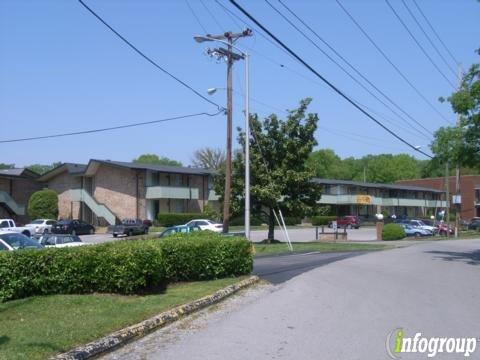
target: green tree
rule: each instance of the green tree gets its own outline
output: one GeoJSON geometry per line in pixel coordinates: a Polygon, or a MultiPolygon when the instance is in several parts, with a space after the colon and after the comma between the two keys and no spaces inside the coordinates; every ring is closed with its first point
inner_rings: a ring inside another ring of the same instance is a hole
{"type": "Polygon", "coordinates": [[[63,162],[55,162],[50,165],[38,164],[32,164],[26,168],[37,173],[38,174],[42,175],[47,172],[63,164],[61,163],[63,162]]]}
{"type": "MultiPolygon", "coordinates": [[[[274,229],[275,223],[274,210],[280,208],[284,216],[302,217],[314,213],[318,207],[317,203],[321,195],[320,186],[311,182],[315,174],[307,165],[307,160],[313,148],[317,143],[314,136],[319,115],[305,112],[312,99],[306,99],[301,101],[298,109],[290,111],[286,120],[280,120],[274,113],[260,122],[257,114],[250,117],[252,137],[250,139],[251,192],[252,212],[264,214],[268,220],[269,227],[268,236],[269,241],[274,240],[274,229]]],[[[244,198],[244,161],[243,152],[237,152],[233,164],[232,191],[232,214],[238,214],[243,210],[244,198]]],[[[223,179],[220,175],[216,182],[216,190],[218,194],[223,194],[223,179]]],[[[245,134],[239,130],[238,141],[244,150],[245,144],[245,134]]]]}
{"type": "Polygon", "coordinates": [[[388,154],[381,154],[379,155],[369,155],[362,158],[361,161],[363,164],[361,171],[362,172],[355,175],[354,180],[362,181],[364,176],[363,173],[363,167],[365,167],[366,178],[367,182],[382,183],[392,183],[398,180],[417,178],[420,177],[420,167],[417,159],[407,154],[400,154],[396,155],[388,154]]]}
{"type": "Polygon", "coordinates": [[[14,168],[14,164],[12,164],[0,163],[0,169],[10,169],[14,168]]]}
{"type": "MultiPolygon", "coordinates": [[[[454,112],[459,115],[459,126],[441,128],[435,133],[434,140],[431,145],[432,151],[439,160],[444,162],[449,161],[464,166],[478,168],[480,163],[480,64],[473,64],[463,78],[460,85],[459,89],[453,93],[447,100],[451,105],[454,112]]],[[[480,56],[480,49],[476,51],[480,56]]],[[[446,100],[440,97],[441,102],[446,100]]]]}
{"type": "Polygon", "coordinates": [[[332,179],[348,179],[350,176],[350,172],[346,165],[338,155],[331,149],[321,149],[311,153],[307,161],[307,165],[314,171],[315,177],[321,178],[332,179]]]}
{"type": "Polygon", "coordinates": [[[56,219],[58,215],[58,197],[57,193],[53,190],[49,189],[44,189],[33,193],[29,200],[28,205],[28,212],[29,216],[33,219],[37,218],[41,218],[56,219]]]}
{"type": "Polygon", "coordinates": [[[154,154],[143,154],[138,157],[138,158],[131,160],[136,163],[151,164],[163,165],[174,166],[182,166],[182,163],[178,161],[170,159],[166,157],[159,157],[158,155],[154,154]]]}
{"type": "Polygon", "coordinates": [[[193,157],[192,162],[194,166],[200,167],[208,169],[218,170],[225,166],[225,153],[222,149],[206,147],[195,151],[193,157]]]}

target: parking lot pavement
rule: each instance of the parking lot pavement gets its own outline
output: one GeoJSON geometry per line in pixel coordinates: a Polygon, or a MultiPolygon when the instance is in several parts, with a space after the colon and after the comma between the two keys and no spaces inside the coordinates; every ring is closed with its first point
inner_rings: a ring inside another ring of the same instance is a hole
{"type": "MultiPolygon", "coordinates": [[[[376,231],[375,227],[362,227],[358,229],[351,229],[347,230],[348,241],[372,241],[376,240],[376,231]]],[[[312,227],[301,229],[297,228],[293,229],[287,229],[291,242],[311,242],[316,240],[316,229],[312,227]]],[[[259,242],[267,238],[268,232],[267,230],[256,230],[251,232],[251,238],[253,242],[259,242]]],[[[275,239],[282,241],[286,241],[286,240],[283,234],[279,229],[275,229],[275,239]]],[[[325,233],[331,232],[333,231],[325,226],[325,233]]]]}
{"type": "Polygon", "coordinates": [[[106,242],[110,241],[114,241],[122,238],[115,238],[110,234],[94,234],[92,235],[81,235],[80,237],[82,241],[88,244],[97,244],[106,242]]]}

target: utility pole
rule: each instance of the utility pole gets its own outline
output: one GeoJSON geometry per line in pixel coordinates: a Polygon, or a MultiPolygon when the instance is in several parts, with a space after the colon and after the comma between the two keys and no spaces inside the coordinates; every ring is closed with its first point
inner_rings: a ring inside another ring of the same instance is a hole
{"type": "MultiPolygon", "coordinates": [[[[455,189],[456,199],[455,205],[456,209],[455,230],[455,237],[458,237],[459,227],[460,223],[461,201],[460,175],[460,168],[459,163],[457,158],[456,169],[456,185],[455,189]]],[[[463,77],[463,68],[460,63],[458,71],[458,88],[460,89],[461,84],[463,77]]],[[[456,126],[460,129],[461,124],[460,123],[460,114],[457,114],[456,126]]]]}
{"type": "Polygon", "coordinates": [[[231,168],[232,162],[232,127],[233,109],[232,78],[233,62],[244,58],[243,56],[233,52],[234,42],[238,39],[252,35],[252,29],[247,29],[242,32],[238,33],[227,32],[219,35],[215,35],[207,34],[204,39],[216,40],[227,43],[227,49],[223,48],[208,49],[207,53],[218,58],[225,58],[227,63],[227,124],[226,155],[225,178],[224,194],[223,217],[223,233],[229,233],[230,204],[231,192],[231,178],[232,172],[231,168]]]}
{"type": "Polygon", "coordinates": [[[448,159],[446,163],[445,176],[446,198],[446,214],[445,212],[446,220],[445,222],[447,226],[447,237],[449,237],[450,236],[449,231],[449,226],[450,206],[450,193],[449,188],[450,190],[449,181],[449,164],[448,159]]]}

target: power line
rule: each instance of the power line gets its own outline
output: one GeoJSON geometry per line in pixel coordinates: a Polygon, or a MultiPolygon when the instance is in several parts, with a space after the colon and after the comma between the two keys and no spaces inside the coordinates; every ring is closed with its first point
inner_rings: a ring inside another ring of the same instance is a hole
{"type": "Polygon", "coordinates": [[[386,54],[372,38],[363,28],[343,5],[340,0],[335,0],[340,7],[351,20],[369,41],[384,58],[395,70],[404,80],[431,109],[435,112],[447,122],[451,124],[453,123],[443,115],[420,91],[395,64],[386,54]]]}
{"type": "Polygon", "coordinates": [[[299,56],[268,30],[258,21],[244,9],[233,0],[229,0],[233,5],[258,26],[280,45],[285,49],[294,57],[319,78],[333,90],[361,112],[393,136],[414,150],[430,158],[433,157],[424,152],[411,144],[395,133],[384,125],[378,120],[354,102],[351,98],[346,95],[339,89],[324,77],[321,75],[299,56]]]}
{"type": "Polygon", "coordinates": [[[402,25],[407,32],[422,52],[427,58],[430,62],[445,80],[455,89],[456,89],[456,87],[448,78],[444,73],[433,60],[424,48],[416,38],[409,28],[397,12],[390,3],[389,0],[385,0],[388,6],[402,25]]]}
{"type": "Polygon", "coordinates": [[[444,63],[454,75],[455,76],[457,76],[456,72],[446,60],[432,40],[423,27],[415,15],[411,10],[407,3],[403,0],[401,1],[415,22],[427,39],[438,55],[442,60],[444,63]]]}
{"type": "Polygon", "coordinates": [[[204,112],[173,117],[150,121],[134,123],[130,124],[111,127],[96,129],[75,132],[47,135],[34,137],[13,139],[4,140],[0,140],[0,143],[9,143],[36,140],[62,137],[102,132],[134,127],[141,126],[158,123],[171,121],[204,115],[212,117],[216,116],[223,112],[223,109],[216,113],[212,114],[204,112]]]}
{"type": "MultiPolygon", "coordinates": [[[[222,32],[224,28],[218,20],[206,5],[203,0],[200,0],[200,2],[210,16],[214,21],[219,28],[220,28],[222,32]]],[[[206,31],[205,33],[207,33],[206,31]]]]}
{"type": "Polygon", "coordinates": [[[208,32],[193,9],[189,2],[189,0],[185,0],[186,3],[190,11],[204,32],[204,33],[208,33],[208,32]]]}
{"type": "MultiPolygon", "coordinates": [[[[365,76],[361,73],[349,62],[340,54],[327,42],[321,37],[288,7],[280,0],[278,0],[280,4],[286,8],[292,15],[306,27],[332,51],[339,57],[352,69],[365,81],[388,100],[392,104],[403,113],[405,114],[414,122],[428,133],[427,138],[430,139],[432,132],[425,127],[405,111],[387,95],[376,86],[365,76]]],[[[335,64],[346,74],[360,86],[378,101],[382,103],[386,107],[393,113],[403,121],[410,126],[412,126],[410,123],[376,95],[355,77],[346,69],[321,48],[308,36],[267,0],[265,0],[266,3],[311,43],[331,61],[335,64]]]]}
{"type": "Polygon", "coordinates": [[[83,0],[78,0],[81,5],[83,6],[103,24],[125,43],[137,53],[142,57],[161,71],[175,80],[195,94],[207,102],[217,107],[218,110],[223,110],[223,107],[212,101],[206,97],[186,83],[168,71],[153,60],[141,51],[124,37],[111,26],[102,18],[82,1],[83,0]]]}
{"type": "Polygon", "coordinates": [[[457,66],[461,63],[454,57],[452,53],[443,41],[424,13],[416,1],[417,0],[413,0],[413,2],[420,13],[430,28],[444,48],[453,60],[457,66]]]}

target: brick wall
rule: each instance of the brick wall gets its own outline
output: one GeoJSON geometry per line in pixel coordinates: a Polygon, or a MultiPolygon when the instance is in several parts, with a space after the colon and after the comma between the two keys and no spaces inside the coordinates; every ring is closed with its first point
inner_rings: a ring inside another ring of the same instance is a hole
{"type": "Polygon", "coordinates": [[[25,215],[21,216],[9,213],[4,207],[2,213],[2,217],[6,217],[7,214],[16,221],[23,223],[29,222],[29,218],[27,212],[28,201],[33,193],[43,188],[43,184],[37,182],[33,179],[29,178],[17,178],[0,178],[0,191],[5,191],[17,204],[25,206],[25,215]]]}
{"type": "MultiPolygon", "coordinates": [[[[475,187],[480,187],[480,175],[463,175],[460,180],[460,187],[462,199],[461,210],[460,215],[462,219],[470,219],[478,215],[475,206],[475,187]]],[[[400,184],[418,186],[436,189],[442,191],[446,191],[445,182],[445,178],[436,178],[418,179],[397,181],[400,184]]],[[[455,194],[456,179],[455,176],[448,177],[450,195],[455,194]]],[[[451,208],[454,208],[452,204],[451,208]]]]}
{"type": "Polygon", "coordinates": [[[102,203],[121,219],[126,218],[137,218],[137,205],[138,207],[138,217],[142,219],[146,219],[145,182],[145,172],[138,172],[138,183],[137,180],[137,171],[131,169],[112,166],[101,163],[95,175],[95,181],[94,198],[100,203],[102,203]],[[137,183],[138,185],[138,203],[137,200],[137,183]]]}
{"type": "Polygon", "coordinates": [[[69,190],[81,188],[81,177],[75,177],[70,175],[66,169],[64,172],[58,175],[48,181],[48,188],[49,188],[57,192],[59,199],[58,208],[59,206],[59,218],[69,219],[67,218],[77,219],[79,218],[80,208],[80,202],[72,202],[71,196],[69,190]]]}

